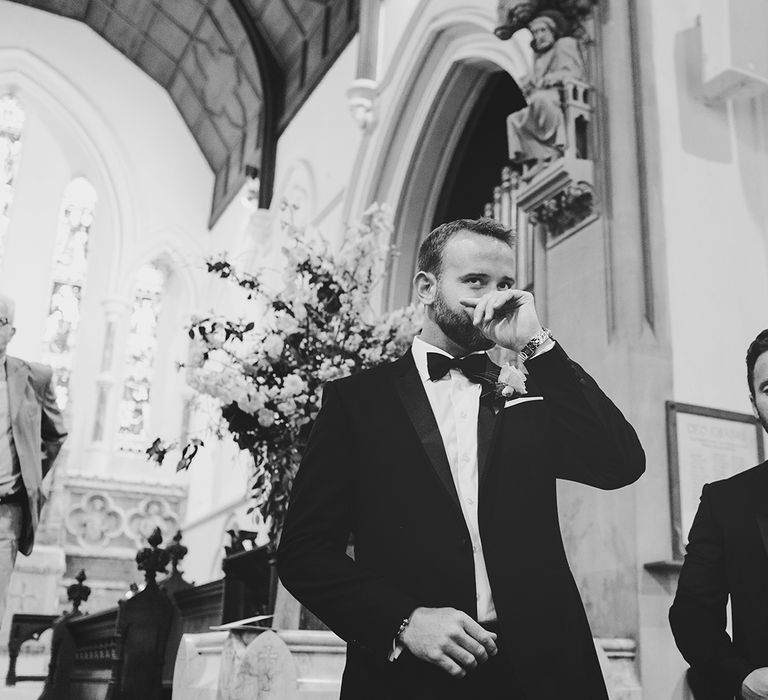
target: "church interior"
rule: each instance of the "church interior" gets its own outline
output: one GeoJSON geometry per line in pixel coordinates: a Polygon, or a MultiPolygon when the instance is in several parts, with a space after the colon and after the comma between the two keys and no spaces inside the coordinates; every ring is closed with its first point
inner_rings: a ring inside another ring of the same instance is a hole
{"type": "MultiPolygon", "coordinates": [[[[435,225],[460,218],[494,217],[516,233],[517,286],[534,294],[540,315],[559,343],[595,377],[635,428],[646,453],[646,474],[632,487],[603,493],[569,481],[558,483],[559,519],[566,552],[585,607],[611,700],[687,700],[694,697],[667,620],[701,486],[764,461],[766,439],[751,413],[744,369],[745,348],[768,323],[768,4],[763,0],[129,0],[0,0],[0,291],[15,300],[15,328],[8,354],[48,365],[69,435],[42,488],[46,499],[31,556],[18,556],[0,629],[0,677],[9,698],[40,698],[52,656],[52,623],[67,609],[88,613],[76,621],[95,652],[78,677],[83,698],[105,698],[97,681],[116,668],[105,630],[155,578],[136,564],[168,551],[156,568],[195,614],[167,623],[175,645],[162,662],[163,696],[176,698],[257,697],[265,646],[246,631],[236,640],[220,625],[267,611],[289,658],[296,658],[301,694],[268,697],[338,698],[344,645],[280,586],[274,568],[273,529],[252,505],[258,459],[222,429],[216,386],[201,390],[195,331],[216,314],[260,326],[267,313],[236,287],[263,269],[279,290],[289,232],[310,230],[336,248],[373,212],[385,211],[392,255],[368,301],[376,313],[395,312],[412,304],[418,245],[435,225]],[[557,70],[528,25],[534,12],[553,17],[557,70]]],[[[520,578],[546,577],[520,561],[520,578]]]]}

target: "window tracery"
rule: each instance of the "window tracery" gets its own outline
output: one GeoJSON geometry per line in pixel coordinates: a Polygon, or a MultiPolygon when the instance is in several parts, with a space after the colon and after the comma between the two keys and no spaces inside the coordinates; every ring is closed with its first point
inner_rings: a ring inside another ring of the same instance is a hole
{"type": "Polygon", "coordinates": [[[43,361],[54,369],[54,385],[59,405],[62,409],[66,408],[70,399],[70,378],[78,329],[80,324],[82,296],[86,279],[89,238],[97,199],[96,191],[86,178],[78,177],[71,181],[64,192],[56,237],[53,272],[53,283],[43,341],[43,361]]]}
{"type": "Polygon", "coordinates": [[[22,133],[26,115],[21,103],[11,94],[6,94],[0,97],[0,263],[3,259],[5,248],[5,241],[9,225],[11,207],[13,200],[15,181],[19,166],[22,144],[22,133]]]}
{"type": "Polygon", "coordinates": [[[158,349],[158,330],[162,298],[167,276],[165,270],[156,263],[151,263],[142,267],[137,274],[136,283],[130,316],[124,379],[118,417],[118,448],[127,451],[143,451],[146,447],[150,416],[151,387],[158,349]]]}

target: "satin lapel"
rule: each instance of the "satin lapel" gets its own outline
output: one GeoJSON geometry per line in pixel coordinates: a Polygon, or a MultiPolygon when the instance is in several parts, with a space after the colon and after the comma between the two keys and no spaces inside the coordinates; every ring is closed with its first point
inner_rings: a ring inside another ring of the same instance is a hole
{"type": "Polygon", "coordinates": [[[460,510],[460,504],[441,435],[422,382],[410,351],[393,366],[395,377],[394,385],[431,465],[450,498],[460,510]]]}
{"type": "Polygon", "coordinates": [[[755,506],[757,524],[764,548],[768,556],[768,503],[765,495],[768,490],[768,462],[764,462],[760,472],[760,480],[761,486],[755,489],[753,494],[755,506]]]}
{"type": "Polygon", "coordinates": [[[495,389],[494,385],[498,378],[500,368],[488,359],[488,366],[485,374],[492,383],[489,387],[484,385],[479,405],[477,437],[478,453],[478,470],[479,484],[481,484],[488,467],[488,459],[497,435],[501,411],[494,408],[495,398],[495,389]]]}
{"type": "Polygon", "coordinates": [[[13,421],[22,405],[29,372],[29,366],[19,359],[7,356],[6,359],[6,367],[9,398],[9,410],[13,421]]]}

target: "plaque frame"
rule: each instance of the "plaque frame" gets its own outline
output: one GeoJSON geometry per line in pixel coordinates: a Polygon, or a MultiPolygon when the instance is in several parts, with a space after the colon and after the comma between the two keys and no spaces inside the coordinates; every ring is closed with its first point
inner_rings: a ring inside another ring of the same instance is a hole
{"type": "Polygon", "coordinates": [[[673,561],[683,561],[687,534],[683,532],[682,496],[681,483],[685,476],[681,471],[690,465],[681,464],[679,452],[678,427],[677,416],[682,413],[728,421],[740,424],[749,424],[754,426],[755,434],[756,460],[753,464],[744,466],[745,470],[765,461],[765,446],[762,427],[756,418],[751,414],[723,410],[666,400],[666,415],[671,523],[673,561]]]}

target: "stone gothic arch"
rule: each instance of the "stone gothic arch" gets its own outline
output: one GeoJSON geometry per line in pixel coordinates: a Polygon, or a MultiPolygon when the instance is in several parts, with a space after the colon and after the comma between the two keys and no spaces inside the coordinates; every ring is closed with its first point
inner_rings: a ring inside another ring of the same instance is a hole
{"type": "Polygon", "coordinates": [[[434,1],[423,4],[413,21],[416,26],[395,53],[397,57],[382,80],[380,91],[380,126],[368,136],[359,153],[344,213],[346,219],[352,218],[373,201],[390,203],[396,209],[394,243],[399,250],[384,291],[384,304],[388,307],[402,306],[410,300],[410,285],[418,242],[430,229],[444,177],[463,129],[488,78],[495,72],[504,71],[518,82],[528,73],[531,63],[531,50],[524,37],[519,35],[508,42],[501,42],[492,34],[497,20],[491,3],[483,13],[460,5],[446,10],[443,4],[434,1]]]}
{"type": "Polygon", "coordinates": [[[29,51],[18,48],[0,48],[0,92],[10,92],[16,96],[45,123],[47,127],[81,164],[78,174],[87,176],[99,193],[99,228],[110,238],[108,267],[110,271],[109,279],[114,279],[126,244],[135,238],[135,200],[124,165],[126,158],[119,140],[101,116],[93,101],[53,66],[29,51]]]}

